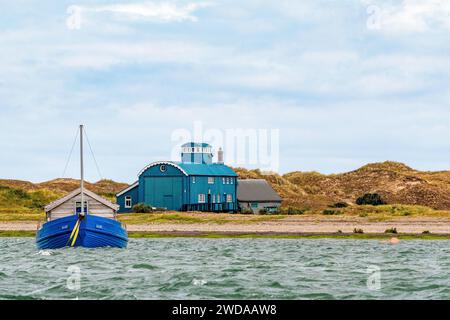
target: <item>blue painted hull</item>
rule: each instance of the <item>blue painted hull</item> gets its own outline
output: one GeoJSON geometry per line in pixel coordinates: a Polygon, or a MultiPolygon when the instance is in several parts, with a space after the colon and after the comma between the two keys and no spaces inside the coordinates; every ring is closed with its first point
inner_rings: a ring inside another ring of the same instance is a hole
{"type": "MultiPolygon", "coordinates": [[[[127,231],[123,228],[121,223],[112,219],[91,215],[87,215],[81,222],[77,239],[74,246],[87,247],[87,248],[106,247],[126,248],[128,241],[127,231]]],[[[45,223],[38,231],[36,237],[36,241],[38,249],[55,249],[69,246],[69,237],[78,219],[78,215],[72,215],[45,223]]]]}

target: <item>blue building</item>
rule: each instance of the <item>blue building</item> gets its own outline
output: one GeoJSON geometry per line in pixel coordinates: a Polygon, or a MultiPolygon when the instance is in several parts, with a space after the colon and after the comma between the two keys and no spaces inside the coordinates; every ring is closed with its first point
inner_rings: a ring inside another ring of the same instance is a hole
{"type": "Polygon", "coordinates": [[[132,212],[133,206],[139,203],[144,203],[153,207],[164,208],[168,210],[187,211],[236,212],[238,208],[237,199],[237,174],[229,167],[223,164],[223,152],[219,150],[217,163],[212,163],[212,148],[209,144],[190,142],[181,146],[181,162],[167,161],[159,161],[149,164],[139,173],[137,181],[129,187],[117,194],[117,203],[120,207],[119,213],[132,212]]]}

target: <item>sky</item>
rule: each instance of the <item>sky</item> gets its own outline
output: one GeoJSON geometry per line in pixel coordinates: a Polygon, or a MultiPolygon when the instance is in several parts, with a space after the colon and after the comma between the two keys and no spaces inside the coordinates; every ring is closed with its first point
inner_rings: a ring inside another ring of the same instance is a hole
{"type": "Polygon", "coordinates": [[[299,170],[337,173],[353,170],[367,163],[389,160],[403,162],[419,170],[449,170],[450,164],[450,2],[446,0],[387,0],[320,0],[288,1],[284,0],[152,1],[62,1],[0,0],[0,178],[27,180],[37,182],[62,177],[78,177],[78,149],[74,151],[66,171],[64,170],[79,123],[84,123],[100,172],[96,167],[88,147],[86,151],[86,178],[91,181],[107,178],[130,183],[135,181],[140,170],[152,161],[176,159],[179,145],[190,137],[180,138],[200,126],[205,135],[222,135],[225,141],[210,141],[214,148],[223,147],[228,164],[256,168],[265,165],[261,159],[239,161],[231,156],[234,145],[227,133],[242,129],[258,134],[258,148],[269,145],[271,169],[282,173],[299,170]]]}

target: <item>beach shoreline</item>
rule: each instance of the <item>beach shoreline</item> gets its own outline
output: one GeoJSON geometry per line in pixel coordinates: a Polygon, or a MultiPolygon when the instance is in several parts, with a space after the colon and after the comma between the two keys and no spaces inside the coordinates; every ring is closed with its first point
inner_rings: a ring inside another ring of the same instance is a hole
{"type": "MultiPolygon", "coordinates": [[[[344,237],[361,238],[382,238],[395,236],[404,237],[426,238],[427,237],[450,238],[450,219],[439,217],[399,217],[381,221],[372,221],[368,218],[349,216],[336,216],[328,217],[311,215],[309,216],[287,216],[280,219],[273,219],[249,222],[248,220],[238,220],[221,223],[206,222],[202,223],[196,222],[188,223],[184,222],[172,223],[163,222],[141,223],[130,223],[124,222],[131,237],[206,237],[210,238],[219,237],[267,237],[302,238],[327,237],[340,238],[344,237]],[[359,234],[355,233],[355,229],[364,232],[359,234]],[[394,229],[398,233],[393,233],[394,229]]],[[[0,226],[0,236],[12,236],[16,235],[33,236],[38,228],[38,221],[1,221],[0,226]]]]}

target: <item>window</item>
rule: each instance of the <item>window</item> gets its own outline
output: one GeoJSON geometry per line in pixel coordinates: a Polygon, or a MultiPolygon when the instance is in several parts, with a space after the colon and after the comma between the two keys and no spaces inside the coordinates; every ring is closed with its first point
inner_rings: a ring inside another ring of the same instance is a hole
{"type": "Polygon", "coordinates": [[[205,203],[205,194],[199,194],[198,197],[198,203],[205,203]]]}
{"type": "Polygon", "coordinates": [[[212,203],[215,203],[216,201],[216,197],[214,194],[212,197],[212,203]]]}
{"type": "Polygon", "coordinates": [[[208,184],[214,184],[214,177],[208,177],[208,184]]]}
{"type": "Polygon", "coordinates": [[[196,178],[194,177],[192,177],[192,183],[195,184],[196,182],[196,178]]]}
{"type": "Polygon", "coordinates": [[[230,182],[229,178],[226,178],[226,184],[229,184],[230,182]]]}
{"type": "Polygon", "coordinates": [[[131,196],[126,196],[125,199],[125,208],[128,208],[126,209],[132,208],[132,200],[131,196]]]}
{"type": "Polygon", "coordinates": [[[232,200],[232,195],[231,194],[227,194],[226,198],[228,203],[230,203],[234,200],[232,200]]]}
{"type": "MultiPolygon", "coordinates": [[[[81,211],[81,201],[77,201],[75,205],[76,207],[76,213],[82,212],[81,211]]],[[[84,212],[87,213],[88,211],[88,201],[84,201],[84,212]]]]}
{"type": "Polygon", "coordinates": [[[217,194],[217,203],[220,203],[220,194],[217,194]]]}
{"type": "Polygon", "coordinates": [[[225,183],[225,178],[222,178],[222,181],[224,185],[225,183]]]}
{"type": "Polygon", "coordinates": [[[234,183],[234,179],[232,178],[230,178],[230,183],[233,184],[234,183]]]}
{"type": "Polygon", "coordinates": [[[254,209],[257,209],[259,204],[257,203],[251,203],[251,207],[254,209]]]}

